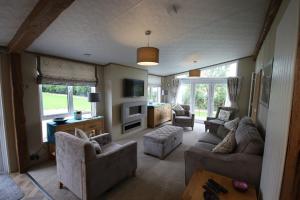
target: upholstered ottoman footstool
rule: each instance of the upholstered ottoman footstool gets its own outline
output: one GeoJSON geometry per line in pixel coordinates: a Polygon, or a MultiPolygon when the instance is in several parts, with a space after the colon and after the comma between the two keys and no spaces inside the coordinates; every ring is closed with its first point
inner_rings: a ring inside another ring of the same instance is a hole
{"type": "Polygon", "coordinates": [[[143,141],[144,143],[144,152],[145,154],[149,154],[161,158],[159,159],[164,159],[167,155],[179,145],[182,143],[183,133],[183,128],[175,126],[167,125],[165,126],[157,129],[144,135],[143,141]]]}

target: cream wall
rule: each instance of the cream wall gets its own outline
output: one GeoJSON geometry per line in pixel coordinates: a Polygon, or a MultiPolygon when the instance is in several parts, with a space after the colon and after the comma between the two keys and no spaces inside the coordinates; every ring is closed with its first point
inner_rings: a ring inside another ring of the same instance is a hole
{"type": "Polygon", "coordinates": [[[29,154],[30,155],[39,151],[40,160],[36,161],[30,161],[29,166],[34,164],[42,161],[48,159],[48,150],[47,145],[42,142],[42,133],[40,104],[39,91],[39,86],[36,82],[36,74],[37,76],[36,67],[36,55],[27,53],[23,53],[21,58],[22,70],[23,86],[24,96],[23,100],[24,108],[26,129],[27,139],[27,143],[29,154]]]}
{"type": "Polygon", "coordinates": [[[239,110],[239,114],[241,117],[249,115],[248,114],[248,110],[250,94],[251,80],[252,72],[256,71],[255,70],[255,62],[253,57],[250,57],[246,58],[238,60],[237,76],[242,78],[242,82],[241,86],[240,95],[238,100],[239,110]]]}
{"type": "Polygon", "coordinates": [[[130,133],[122,134],[121,109],[122,104],[126,102],[147,101],[148,74],[148,72],[144,70],[115,64],[109,64],[104,67],[104,74],[105,96],[105,114],[106,130],[111,133],[112,133],[113,139],[120,139],[126,137],[131,134],[142,130],[147,128],[147,118],[146,114],[142,122],[142,127],[131,132],[130,133]],[[123,78],[143,80],[144,82],[144,97],[124,98],[123,95],[123,78]]]}

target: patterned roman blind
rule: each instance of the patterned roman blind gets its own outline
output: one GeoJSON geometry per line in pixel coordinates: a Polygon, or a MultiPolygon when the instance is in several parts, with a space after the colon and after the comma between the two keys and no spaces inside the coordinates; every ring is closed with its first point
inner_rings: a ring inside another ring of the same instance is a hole
{"type": "Polygon", "coordinates": [[[40,84],[49,84],[72,85],[81,85],[96,86],[97,82],[97,69],[96,65],[89,64],[72,61],[51,57],[42,56],[38,56],[37,61],[37,72],[38,70],[37,83],[40,84]]]}

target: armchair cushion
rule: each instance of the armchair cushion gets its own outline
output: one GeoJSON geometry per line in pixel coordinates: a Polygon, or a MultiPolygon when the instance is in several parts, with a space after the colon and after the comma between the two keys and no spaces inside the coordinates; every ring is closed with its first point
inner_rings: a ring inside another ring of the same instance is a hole
{"type": "Polygon", "coordinates": [[[221,125],[223,125],[225,122],[219,119],[214,119],[207,121],[210,123],[221,125]]]}
{"type": "Polygon", "coordinates": [[[112,142],[112,138],[110,133],[103,133],[105,134],[101,134],[97,136],[91,138],[91,139],[96,141],[98,142],[100,146],[103,146],[112,142]]]}
{"type": "Polygon", "coordinates": [[[103,146],[102,145],[103,153],[115,151],[121,148],[122,146],[122,145],[115,143],[111,143],[107,144],[103,146]]]}
{"type": "Polygon", "coordinates": [[[182,105],[177,104],[173,105],[172,109],[173,109],[177,116],[184,116],[186,114],[185,109],[181,106],[182,105]]]}
{"type": "Polygon", "coordinates": [[[91,142],[95,150],[96,154],[98,154],[102,153],[102,149],[98,142],[94,140],[89,141],[91,142]]]}
{"type": "Polygon", "coordinates": [[[224,121],[228,121],[230,119],[231,111],[227,111],[222,109],[220,109],[220,111],[217,117],[219,118],[217,119],[224,121]]]}

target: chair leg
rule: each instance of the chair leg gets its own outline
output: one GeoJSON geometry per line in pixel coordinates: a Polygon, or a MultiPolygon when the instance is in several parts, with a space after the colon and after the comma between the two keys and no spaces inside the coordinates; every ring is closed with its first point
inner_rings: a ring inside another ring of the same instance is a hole
{"type": "Polygon", "coordinates": [[[59,189],[62,189],[63,187],[63,183],[61,182],[59,182],[59,189]]]}

